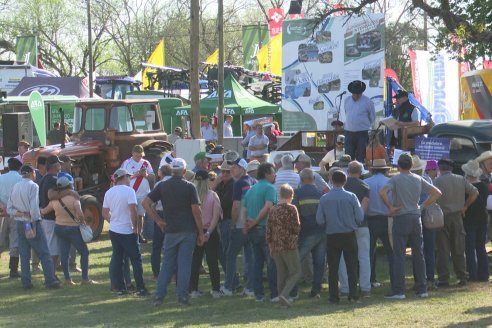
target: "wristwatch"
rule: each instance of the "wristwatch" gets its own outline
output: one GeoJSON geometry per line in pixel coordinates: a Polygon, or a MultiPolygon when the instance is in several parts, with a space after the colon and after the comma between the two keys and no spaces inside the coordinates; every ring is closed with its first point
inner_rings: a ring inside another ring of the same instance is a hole
{"type": "Polygon", "coordinates": [[[208,231],[207,230],[205,234],[207,237],[211,237],[210,236],[211,233],[208,231]]]}

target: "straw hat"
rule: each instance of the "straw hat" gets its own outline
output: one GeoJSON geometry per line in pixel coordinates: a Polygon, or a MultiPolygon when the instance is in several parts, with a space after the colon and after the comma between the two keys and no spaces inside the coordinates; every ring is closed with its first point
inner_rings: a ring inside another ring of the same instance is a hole
{"type": "Polygon", "coordinates": [[[491,159],[492,159],[492,151],[486,151],[484,152],[478,156],[475,160],[478,163],[480,163],[486,160],[491,159]]]}
{"type": "Polygon", "coordinates": [[[373,160],[372,160],[370,165],[369,166],[370,169],[390,169],[390,168],[387,164],[385,159],[375,159],[373,160]]]}
{"type": "Polygon", "coordinates": [[[411,168],[411,171],[415,171],[424,170],[426,167],[426,162],[425,160],[421,160],[418,155],[412,155],[412,160],[413,164],[411,168]]]}
{"type": "Polygon", "coordinates": [[[467,163],[462,165],[461,167],[464,173],[469,176],[475,177],[479,177],[482,175],[482,171],[479,166],[479,163],[475,160],[469,160],[467,163]]]}

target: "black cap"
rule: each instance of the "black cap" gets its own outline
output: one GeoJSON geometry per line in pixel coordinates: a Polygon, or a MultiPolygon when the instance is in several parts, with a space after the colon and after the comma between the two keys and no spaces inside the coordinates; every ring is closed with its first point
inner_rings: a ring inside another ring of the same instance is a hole
{"type": "Polygon", "coordinates": [[[20,169],[20,173],[23,175],[27,175],[33,172],[34,170],[31,165],[23,165],[20,169]]]}
{"type": "Polygon", "coordinates": [[[204,170],[198,170],[195,174],[195,180],[208,180],[209,178],[208,172],[204,170]]]}
{"type": "Polygon", "coordinates": [[[48,157],[46,161],[46,165],[49,167],[53,166],[58,163],[62,163],[59,158],[59,157],[55,155],[52,155],[48,157]]]}
{"type": "Polygon", "coordinates": [[[438,165],[443,165],[452,166],[454,165],[454,161],[450,159],[442,159],[438,160],[438,165]]]}
{"type": "Polygon", "coordinates": [[[400,89],[401,90],[398,90],[393,98],[399,99],[400,98],[404,97],[408,97],[408,92],[400,89]]]}

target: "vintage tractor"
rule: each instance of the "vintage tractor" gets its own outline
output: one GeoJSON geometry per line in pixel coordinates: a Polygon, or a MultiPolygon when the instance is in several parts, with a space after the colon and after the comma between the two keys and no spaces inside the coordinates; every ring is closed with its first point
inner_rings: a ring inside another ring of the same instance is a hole
{"type": "Polygon", "coordinates": [[[23,162],[38,167],[39,159],[46,158],[51,155],[66,155],[73,159],[71,172],[75,181],[75,189],[82,195],[81,202],[83,213],[97,238],[103,229],[102,202],[104,195],[111,185],[111,176],[124,160],[130,157],[133,146],[139,144],[144,147],[147,158],[151,163],[156,173],[163,153],[171,149],[172,145],[167,142],[167,136],[164,131],[162,119],[157,100],[136,100],[83,100],[76,103],[74,114],[73,132],[70,138],[70,142],[32,149],[23,156],[23,162]]]}

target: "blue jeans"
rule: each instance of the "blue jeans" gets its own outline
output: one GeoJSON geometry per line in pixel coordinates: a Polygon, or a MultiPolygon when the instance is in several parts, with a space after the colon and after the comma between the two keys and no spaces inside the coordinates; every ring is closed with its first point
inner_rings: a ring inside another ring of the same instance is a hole
{"type": "MultiPolygon", "coordinates": [[[[154,277],[158,277],[160,272],[161,262],[161,257],[165,234],[166,233],[162,232],[158,225],[154,221],[154,225],[152,241],[151,264],[152,270],[154,277]]],[[[158,211],[158,213],[162,218],[162,212],[158,211]]]]}
{"type": "Polygon", "coordinates": [[[489,268],[487,254],[485,246],[487,239],[486,240],[487,224],[479,225],[463,224],[466,232],[465,244],[466,250],[466,265],[470,281],[488,281],[489,277],[489,268]]]}
{"type": "MultiPolygon", "coordinates": [[[[224,287],[232,291],[232,290],[236,289],[239,283],[238,279],[237,268],[237,257],[243,247],[244,247],[244,253],[246,258],[246,254],[251,254],[251,244],[249,241],[248,236],[242,233],[242,229],[238,228],[233,228],[230,233],[230,240],[226,256],[226,265],[227,269],[226,271],[224,287]]],[[[246,288],[253,291],[253,280],[250,276],[247,280],[246,288]]],[[[252,263],[253,261],[250,259],[246,259],[246,266],[248,266],[250,270],[244,270],[245,272],[249,271],[249,273],[253,272],[252,263]]]]}
{"type": "Polygon", "coordinates": [[[88,265],[89,251],[86,244],[83,240],[78,226],[66,226],[55,224],[55,233],[59,238],[59,243],[61,256],[60,260],[64,275],[65,280],[70,280],[69,261],[69,257],[71,245],[73,245],[80,254],[80,262],[82,273],[82,279],[86,281],[88,280],[88,265]]]}
{"type": "Polygon", "coordinates": [[[164,241],[164,256],[163,261],[157,282],[157,286],[155,294],[155,298],[164,298],[167,294],[167,289],[172,277],[175,272],[177,272],[177,286],[176,291],[177,295],[180,300],[187,300],[191,273],[192,258],[194,249],[196,244],[197,236],[196,232],[184,232],[180,233],[166,233],[164,241]]]}
{"type": "Polygon", "coordinates": [[[31,248],[34,249],[40,260],[42,265],[45,282],[45,286],[50,286],[56,283],[53,263],[48,249],[46,237],[40,221],[32,223],[36,230],[36,237],[33,239],[27,239],[25,236],[25,226],[26,222],[16,221],[19,246],[19,251],[21,267],[21,283],[24,288],[29,288],[31,285],[31,275],[30,268],[31,248]]]}
{"type": "Polygon", "coordinates": [[[219,222],[218,227],[219,235],[220,239],[219,260],[220,263],[222,267],[224,274],[226,274],[227,263],[226,258],[227,250],[230,242],[231,230],[232,229],[231,224],[231,220],[229,219],[223,219],[219,222]]]}
{"type": "Polygon", "coordinates": [[[426,275],[427,281],[433,282],[435,274],[436,252],[436,229],[428,229],[423,226],[423,248],[426,267],[426,275]]]}
{"type": "Polygon", "coordinates": [[[389,239],[388,226],[388,217],[384,215],[379,215],[375,216],[368,216],[367,219],[370,235],[370,249],[371,271],[371,282],[376,282],[376,248],[377,240],[380,239],[383,245],[384,250],[386,254],[387,259],[389,268],[389,274],[390,280],[392,283],[393,271],[393,250],[390,243],[389,239]]]}
{"type": "Polygon", "coordinates": [[[368,131],[356,131],[358,132],[345,131],[345,153],[351,156],[352,160],[356,160],[364,164],[365,158],[365,152],[368,141],[368,131]]]}
{"type": "Polygon", "coordinates": [[[120,234],[110,230],[109,233],[112,246],[112,260],[110,264],[110,276],[115,288],[119,290],[125,290],[126,288],[123,271],[124,263],[124,257],[128,256],[132,265],[134,277],[137,289],[141,290],[145,288],[143,277],[143,273],[142,260],[138,242],[138,234],[120,234]]]}
{"type": "Polygon", "coordinates": [[[423,253],[423,245],[422,228],[420,215],[412,214],[405,214],[394,217],[392,230],[393,234],[394,268],[394,282],[392,288],[393,293],[398,294],[405,294],[405,261],[407,240],[409,241],[412,251],[413,270],[415,274],[417,291],[419,293],[423,293],[427,291],[427,286],[425,268],[425,261],[423,253]]]}
{"type": "Polygon", "coordinates": [[[153,235],[155,229],[154,222],[146,213],[143,220],[142,236],[143,235],[145,239],[150,239],[154,236],[153,235]]]}
{"type": "Polygon", "coordinates": [[[264,297],[263,277],[263,271],[264,263],[267,262],[267,273],[271,299],[278,296],[276,271],[276,267],[274,262],[270,255],[269,249],[266,240],[265,234],[266,230],[264,226],[256,226],[250,230],[249,235],[252,244],[253,254],[253,266],[254,270],[252,275],[255,295],[258,300],[264,297]]]}
{"type": "MultiPolygon", "coordinates": [[[[299,256],[301,263],[308,256],[312,256],[313,262],[313,275],[311,293],[316,294],[320,293],[321,291],[322,280],[326,264],[326,234],[321,230],[320,232],[316,233],[306,236],[301,235],[299,238],[299,256]]],[[[290,295],[295,296],[298,292],[298,287],[296,286],[290,295]]]]}

